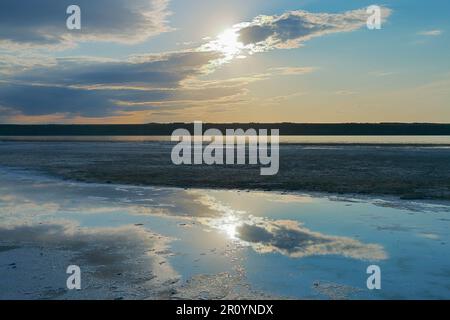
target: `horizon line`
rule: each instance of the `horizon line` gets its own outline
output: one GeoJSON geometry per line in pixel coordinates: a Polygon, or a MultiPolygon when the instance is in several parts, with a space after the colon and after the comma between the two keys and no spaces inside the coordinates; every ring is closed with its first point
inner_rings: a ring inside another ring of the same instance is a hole
{"type": "MultiPolygon", "coordinates": [[[[229,125],[240,124],[267,124],[274,125],[272,124],[289,125],[450,125],[450,123],[438,122],[201,122],[204,124],[210,125],[215,124],[220,125],[231,124],[229,125]]],[[[136,123],[72,123],[23,123],[0,123],[0,126],[107,126],[125,126],[160,125],[188,124],[190,125],[199,121],[185,122],[176,121],[174,122],[158,122],[136,123]]]]}

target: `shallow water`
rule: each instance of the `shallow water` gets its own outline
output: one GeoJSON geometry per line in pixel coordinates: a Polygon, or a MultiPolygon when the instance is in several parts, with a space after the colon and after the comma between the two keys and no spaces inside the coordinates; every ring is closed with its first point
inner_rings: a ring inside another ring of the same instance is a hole
{"type": "MultiPolygon", "coordinates": [[[[0,264],[7,272],[10,281],[0,283],[1,298],[23,297],[23,293],[31,290],[44,291],[49,288],[27,288],[27,283],[15,277],[15,271],[8,267],[12,259],[21,260],[13,255],[13,248],[31,247],[36,240],[42,248],[51,244],[55,225],[63,226],[67,230],[57,236],[57,242],[76,250],[80,237],[86,242],[98,242],[98,234],[115,234],[120,236],[101,238],[111,248],[125,246],[123,235],[118,232],[128,227],[127,237],[137,236],[126,249],[143,246],[154,251],[139,233],[148,231],[166,241],[167,246],[158,253],[166,259],[155,264],[166,268],[161,272],[155,272],[157,278],[169,274],[175,287],[169,297],[210,298],[230,297],[230,292],[223,292],[224,286],[229,286],[235,297],[282,297],[300,299],[450,299],[450,206],[445,204],[403,201],[391,199],[371,199],[265,192],[252,192],[124,186],[109,184],[89,184],[59,180],[33,172],[0,168],[0,175],[0,246],[0,264]],[[371,265],[379,265],[382,271],[382,290],[368,291],[366,268],[371,265]]],[[[122,289],[122,295],[127,299],[145,272],[146,262],[135,270],[134,282],[122,289]]],[[[79,260],[75,254],[69,261],[82,266],[95,263],[90,259],[79,260]]],[[[63,274],[48,281],[61,291],[63,274]]],[[[117,273],[110,275],[111,279],[99,277],[98,273],[92,273],[98,284],[115,278],[117,273]]],[[[97,291],[95,297],[105,297],[105,292],[97,291]]],[[[103,260],[102,267],[116,261],[103,260]]],[[[49,270],[41,270],[44,277],[49,277],[49,270]]],[[[21,268],[32,268],[24,262],[21,268]]],[[[91,297],[87,292],[82,298],[91,297]]],[[[39,286],[34,282],[28,285],[39,286]]]]}

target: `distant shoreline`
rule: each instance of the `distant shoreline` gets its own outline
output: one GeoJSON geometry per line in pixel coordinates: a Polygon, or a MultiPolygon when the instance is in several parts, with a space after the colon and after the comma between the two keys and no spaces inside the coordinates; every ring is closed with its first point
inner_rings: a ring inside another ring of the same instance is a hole
{"type": "MultiPolygon", "coordinates": [[[[227,129],[242,129],[246,130],[252,128],[257,130],[262,129],[280,129],[280,136],[401,136],[450,136],[450,124],[422,123],[354,123],[328,124],[284,123],[205,123],[203,125],[204,131],[215,127],[223,132],[227,129]]],[[[147,124],[119,125],[106,124],[102,125],[64,125],[60,124],[48,125],[30,125],[8,124],[0,124],[0,136],[166,136],[171,135],[174,130],[179,129],[186,129],[193,133],[193,123],[170,123],[166,124],[154,123],[147,124]]]]}
{"type": "MultiPolygon", "coordinates": [[[[395,148],[404,147],[431,148],[450,148],[450,136],[354,136],[312,136],[280,136],[279,145],[314,147],[362,147],[366,146],[377,147],[391,147],[395,148]]],[[[175,142],[171,142],[171,136],[92,136],[84,135],[78,136],[74,135],[68,136],[57,135],[47,136],[12,136],[14,135],[4,136],[0,136],[0,142],[5,143],[11,142],[34,143],[44,142],[49,143],[147,143],[164,143],[170,145],[175,145],[175,142]]]]}

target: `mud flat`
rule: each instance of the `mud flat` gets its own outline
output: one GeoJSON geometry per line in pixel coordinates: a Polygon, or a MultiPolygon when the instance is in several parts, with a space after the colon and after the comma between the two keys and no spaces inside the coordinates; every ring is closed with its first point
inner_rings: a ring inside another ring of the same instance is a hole
{"type": "Polygon", "coordinates": [[[36,141],[32,142],[2,141],[0,145],[0,165],[42,171],[66,179],[88,182],[190,188],[202,188],[256,190],[322,192],[345,194],[376,195],[389,195],[407,199],[450,200],[450,148],[446,146],[406,145],[366,145],[282,144],[280,151],[280,173],[272,177],[261,177],[259,166],[176,166],[172,164],[170,155],[173,145],[168,142],[42,142],[36,141]]]}

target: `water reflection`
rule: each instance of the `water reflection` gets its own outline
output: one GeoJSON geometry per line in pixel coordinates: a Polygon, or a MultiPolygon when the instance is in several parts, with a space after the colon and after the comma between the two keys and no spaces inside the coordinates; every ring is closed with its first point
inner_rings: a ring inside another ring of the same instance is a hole
{"type": "Polygon", "coordinates": [[[271,253],[279,253],[294,258],[302,258],[310,256],[337,255],[355,259],[374,261],[385,260],[388,256],[383,247],[377,244],[365,244],[357,240],[346,237],[335,237],[326,235],[312,231],[302,226],[297,221],[281,220],[271,220],[258,218],[242,219],[242,217],[232,216],[216,219],[202,219],[203,223],[223,232],[232,240],[238,240],[240,244],[249,246],[257,252],[262,254],[271,253]]]}
{"type": "MultiPolygon", "coordinates": [[[[199,196],[196,201],[220,213],[219,217],[209,218],[200,218],[199,221],[206,225],[223,232],[232,240],[239,240],[241,244],[249,246],[259,253],[279,253],[294,258],[301,258],[320,255],[338,255],[355,259],[376,261],[387,259],[387,255],[382,246],[375,244],[366,244],[348,237],[335,237],[312,231],[306,228],[298,221],[286,220],[273,220],[262,217],[256,217],[245,211],[235,210],[229,206],[225,205],[211,195],[202,195],[195,191],[191,191],[192,196],[199,196]]],[[[289,203],[310,203],[311,201],[304,196],[280,195],[280,202],[289,203]]],[[[274,195],[268,195],[268,201],[273,201],[274,195]]],[[[252,196],[258,197],[263,193],[256,193],[252,196]]]]}
{"type": "MultiPolygon", "coordinates": [[[[252,284],[282,293],[303,297],[311,291],[299,289],[304,284],[323,291],[335,290],[335,285],[323,285],[326,281],[339,282],[338,288],[351,284],[364,275],[367,264],[373,261],[381,265],[391,277],[392,291],[402,297],[421,297],[432,289],[436,296],[449,296],[442,277],[450,268],[450,259],[445,253],[448,248],[448,207],[444,205],[430,207],[422,206],[420,211],[409,211],[410,202],[400,202],[396,205],[380,206],[378,200],[372,203],[362,200],[330,199],[291,194],[177,189],[75,183],[35,176],[29,173],[5,171],[0,170],[0,248],[0,260],[37,256],[33,258],[21,258],[23,264],[32,266],[34,261],[39,261],[41,250],[56,263],[58,250],[71,253],[67,262],[75,256],[92,265],[96,257],[101,260],[103,275],[108,274],[113,279],[123,271],[114,271],[125,263],[136,272],[135,284],[139,285],[147,272],[165,268],[183,276],[199,280],[195,286],[184,285],[185,291],[211,285],[214,271],[220,275],[220,289],[228,279],[236,284],[245,282],[249,273],[252,284]],[[403,290],[400,281],[414,281],[416,292],[403,290]],[[149,255],[161,260],[141,260],[142,255],[149,255]],[[222,272],[228,262],[231,266],[226,274],[222,272]],[[230,274],[234,270],[240,270],[237,278],[230,274]],[[165,248],[157,245],[161,240],[165,248]]],[[[1,269],[2,273],[14,276],[13,271],[1,269]]],[[[170,293],[171,297],[186,295],[178,293],[170,293]]],[[[42,262],[39,267],[46,268],[42,262]]]]}
{"type": "MultiPolygon", "coordinates": [[[[250,247],[260,253],[279,253],[294,258],[300,258],[317,255],[339,255],[350,258],[366,260],[385,260],[387,256],[382,247],[375,244],[366,244],[348,237],[335,237],[312,231],[304,227],[299,221],[285,220],[276,220],[253,216],[252,211],[238,210],[229,205],[224,204],[211,193],[201,190],[191,190],[144,188],[120,186],[77,184],[65,184],[60,181],[35,182],[31,184],[16,184],[16,188],[12,187],[14,193],[9,192],[0,196],[2,211],[21,211],[21,218],[28,218],[34,214],[57,214],[63,212],[78,212],[84,214],[105,214],[119,210],[128,214],[167,216],[180,216],[198,222],[203,226],[224,233],[229,239],[250,247]]],[[[311,199],[303,196],[254,193],[251,197],[255,198],[257,203],[261,204],[263,199],[275,203],[311,203],[311,199]]],[[[257,210],[258,205],[251,202],[253,210],[257,210]]]]}

